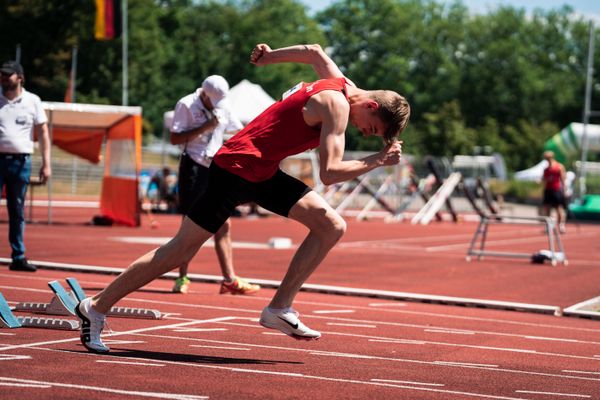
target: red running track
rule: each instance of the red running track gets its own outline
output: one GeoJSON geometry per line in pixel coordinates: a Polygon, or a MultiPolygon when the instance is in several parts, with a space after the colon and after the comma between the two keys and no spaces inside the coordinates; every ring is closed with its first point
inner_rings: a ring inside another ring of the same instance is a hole
{"type": "MultiPolygon", "coordinates": [[[[296,305],[307,324],[323,333],[321,341],[301,342],[259,326],[256,319],[273,292],[267,289],[256,296],[217,295],[217,284],[194,284],[192,293],[183,296],[169,293],[171,281],[159,280],[124,299],[119,306],[156,308],[168,315],[161,320],[108,319],[112,333],[104,337],[113,349],[107,356],[87,353],[78,341],[77,332],[34,329],[0,330],[0,398],[5,399],[122,399],[126,398],[213,399],[493,399],[533,399],[600,398],[600,328],[596,321],[506,311],[486,310],[305,293],[299,294],[296,305]]],[[[66,277],[62,271],[40,271],[36,274],[10,273],[4,268],[0,273],[0,289],[9,301],[48,301],[50,296],[45,282],[66,277]]],[[[112,276],[68,273],[78,278],[88,295],[106,285],[112,276]]]]}

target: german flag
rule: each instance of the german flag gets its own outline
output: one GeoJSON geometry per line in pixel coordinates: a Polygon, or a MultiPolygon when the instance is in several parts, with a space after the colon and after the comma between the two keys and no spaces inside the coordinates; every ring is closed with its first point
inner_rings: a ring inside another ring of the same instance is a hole
{"type": "Polygon", "coordinates": [[[98,40],[111,40],[120,35],[121,31],[121,0],[95,0],[96,6],[95,33],[95,38],[98,40]]]}

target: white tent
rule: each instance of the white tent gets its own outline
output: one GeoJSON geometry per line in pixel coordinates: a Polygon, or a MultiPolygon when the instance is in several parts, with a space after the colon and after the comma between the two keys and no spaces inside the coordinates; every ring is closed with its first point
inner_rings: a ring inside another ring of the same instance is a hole
{"type": "Polygon", "coordinates": [[[545,160],[543,160],[531,168],[519,171],[515,173],[514,178],[520,181],[529,181],[540,182],[542,179],[544,169],[546,169],[549,163],[545,160]]]}
{"type": "Polygon", "coordinates": [[[264,91],[261,86],[245,79],[230,89],[229,95],[228,95],[232,110],[244,125],[246,125],[276,101],[264,91]]]}

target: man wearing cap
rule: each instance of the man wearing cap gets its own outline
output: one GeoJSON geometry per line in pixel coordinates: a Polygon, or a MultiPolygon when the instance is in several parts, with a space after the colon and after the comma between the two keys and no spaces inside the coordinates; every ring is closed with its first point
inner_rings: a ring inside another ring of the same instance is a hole
{"type": "MultiPolygon", "coordinates": [[[[231,111],[226,97],[230,87],[224,77],[217,75],[211,75],[204,80],[201,88],[179,100],[176,105],[171,130],[171,143],[181,145],[182,151],[180,160],[178,184],[180,211],[185,216],[193,202],[204,193],[208,185],[208,171],[214,155],[222,145],[224,132],[239,131],[243,126],[239,120],[231,111]]],[[[235,275],[232,259],[232,249],[230,233],[231,224],[229,220],[215,233],[215,248],[224,279],[221,285],[220,293],[249,294],[259,290],[261,286],[252,284],[235,275]]],[[[187,276],[188,262],[179,266],[179,276],[173,288],[174,293],[188,293],[190,281],[187,276]]]]}
{"type": "Polygon", "coordinates": [[[39,174],[40,182],[45,183],[51,174],[50,161],[50,143],[47,124],[47,118],[43,109],[40,98],[36,95],[25,90],[23,86],[25,80],[22,66],[13,60],[3,63],[0,69],[0,189],[5,188],[9,220],[9,240],[12,252],[12,261],[9,267],[11,270],[32,272],[36,271],[36,267],[28,262],[25,256],[24,233],[25,224],[24,211],[24,201],[28,185],[30,181],[31,165],[31,156],[34,147],[33,140],[34,129],[36,130],[42,157],[42,164],[39,174]]]}

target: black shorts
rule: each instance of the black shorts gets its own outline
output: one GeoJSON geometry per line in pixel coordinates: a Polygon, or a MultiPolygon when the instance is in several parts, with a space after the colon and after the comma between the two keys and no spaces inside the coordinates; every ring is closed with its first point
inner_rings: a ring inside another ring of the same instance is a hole
{"type": "Polygon", "coordinates": [[[219,167],[213,162],[209,168],[208,179],[208,186],[204,194],[197,199],[188,211],[187,216],[198,225],[210,232],[215,233],[233,213],[236,206],[253,201],[265,209],[282,216],[287,217],[291,209],[302,197],[312,190],[301,181],[286,174],[279,169],[274,176],[265,181],[255,183],[244,179],[219,167]]]}
{"type": "Polygon", "coordinates": [[[546,189],[544,191],[543,204],[546,206],[557,207],[565,205],[565,201],[564,197],[563,192],[559,190],[558,191],[554,190],[546,189]]]}
{"type": "Polygon", "coordinates": [[[209,168],[195,162],[190,156],[185,153],[182,153],[179,165],[178,184],[179,206],[179,212],[185,215],[194,203],[197,198],[204,194],[208,186],[208,182],[209,168]]]}

